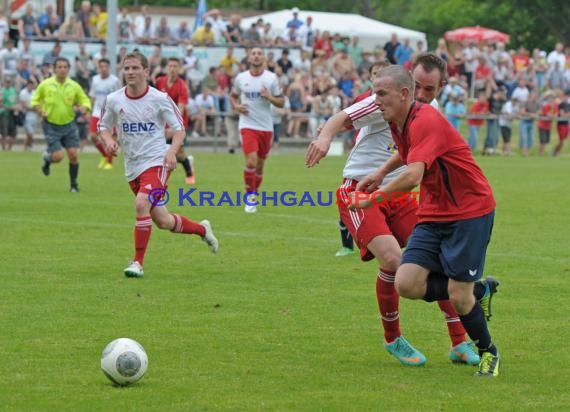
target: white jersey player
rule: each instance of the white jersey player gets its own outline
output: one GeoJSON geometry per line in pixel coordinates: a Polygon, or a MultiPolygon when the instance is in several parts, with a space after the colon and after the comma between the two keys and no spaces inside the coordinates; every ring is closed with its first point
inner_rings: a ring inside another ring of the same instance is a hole
{"type": "Polygon", "coordinates": [[[207,220],[198,223],[180,215],[169,213],[165,206],[167,199],[166,187],[170,173],[177,165],[176,154],[184,142],[185,132],[181,114],[176,105],[167,94],[148,86],[149,66],[148,59],[137,51],[126,55],[124,61],[125,87],[109,95],[103,107],[101,120],[99,124],[100,136],[111,154],[116,155],[119,148],[118,144],[112,137],[112,132],[115,127],[123,149],[125,160],[125,173],[132,191],[136,195],[135,202],[136,220],[134,237],[135,241],[135,251],[133,261],[124,271],[127,277],[143,277],[143,262],[153,223],[159,228],[169,230],[176,233],[197,234],[206,242],[213,253],[217,253],[218,243],[207,220]],[[174,132],[170,146],[165,143],[165,127],[167,123],[174,132]]]}
{"type": "Polygon", "coordinates": [[[106,97],[113,92],[121,88],[121,84],[118,78],[110,72],[110,61],[104,58],[99,60],[97,64],[99,73],[93,77],[88,96],[92,99],[93,107],[89,124],[89,134],[96,148],[98,149],[102,156],[101,160],[99,164],[99,169],[110,170],[112,167],[113,156],[108,153],[102,143],[98,140],[97,135],[98,131],[97,126],[101,116],[101,110],[106,97]]]}
{"type": "Polygon", "coordinates": [[[112,93],[108,97],[102,112],[102,117],[99,123],[99,130],[112,132],[113,125],[116,125],[117,135],[123,150],[125,160],[125,175],[130,182],[144,171],[154,166],[162,166],[165,162],[165,156],[169,147],[166,142],[165,135],[166,123],[173,131],[185,133],[181,114],[169,95],[147,85],[147,90],[143,96],[135,97],[129,96],[126,86],[112,93]]]}
{"type": "Polygon", "coordinates": [[[246,160],[244,171],[244,182],[248,195],[245,208],[246,213],[253,213],[257,211],[256,194],[262,182],[264,162],[267,157],[271,147],[273,135],[273,126],[271,112],[271,104],[280,108],[284,106],[284,99],[281,92],[277,76],[265,69],[265,58],[262,48],[255,47],[249,51],[248,59],[250,67],[248,71],[241,73],[236,77],[230,99],[233,108],[239,115],[239,127],[242,143],[242,147],[246,160]]]}

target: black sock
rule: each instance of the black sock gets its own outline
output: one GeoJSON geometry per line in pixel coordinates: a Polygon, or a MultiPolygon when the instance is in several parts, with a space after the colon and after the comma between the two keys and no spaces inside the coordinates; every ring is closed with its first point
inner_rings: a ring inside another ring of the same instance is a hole
{"type": "Polygon", "coordinates": [[[339,227],[341,238],[341,240],[343,247],[350,249],[354,249],[353,239],[349,231],[341,220],[339,220],[339,227]]]}
{"type": "Polygon", "coordinates": [[[449,299],[448,290],[448,278],[444,275],[440,273],[436,272],[430,272],[427,279],[426,292],[423,298],[424,301],[430,302],[449,299]]]}
{"type": "Polygon", "coordinates": [[[484,352],[489,352],[496,356],[497,354],[497,349],[492,342],[485,318],[483,309],[480,304],[476,302],[471,312],[465,315],[458,315],[467,333],[473,342],[475,343],[479,350],[480,355],[484,352]]]}
{"type": "Polygon", "coordinates": [[[189,161],[187,157],[186,157],[182,160],[178,160],[177,158],[178,163],[182,164],[183,166],[187,177],[189,177],[193,175],[191,166],[189,161]]]}
{"type": "Polygon", "coordinates": [[[478,300],[482,299],[485,293],[486,289],[485,285],[480,281],[476,281],[474,285],[474,291],[473,293],[476,299],[478,300]]]}
{"type": "Polygon", "coordinates": [[[70,178],[71,186],[77,186],[77,180],[79,167],[79,163],[75,164],[70,163],[69,166],[69,174],[70,178]]]}

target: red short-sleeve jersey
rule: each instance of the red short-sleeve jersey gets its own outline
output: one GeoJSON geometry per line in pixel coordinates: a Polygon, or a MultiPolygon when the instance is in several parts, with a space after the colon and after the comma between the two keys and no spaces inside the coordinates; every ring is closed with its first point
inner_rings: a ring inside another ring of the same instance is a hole
{"type": "Polygon", "coordinates": [[[178,105],[182,104],[185,107],[182,111],[184,127],[188,127],[188,116],[187,112],[185,108],[189,101],[189,94],[187,86],[183,79],[179,78],[169,87],[168,84],[168,76],[162,76],[156,79],[155,87],[159,90],[164,92],[168,94],[173,101],[178,105]]]}
{"type": "Polygon", "coordinates": [[[392,134],[402,160],[406,165],[422,161],[426,165],[420,188],[420,202],[418,212],[419,221],[448,221],[463,220],[483,216],[493,211],[496,205],[491,188],[482,171],[476,163],[468,146],[457,130],[432,106],[415,102],[412,106],[402,131],[398,130],[397,126],[391,123],[392,134]]]}

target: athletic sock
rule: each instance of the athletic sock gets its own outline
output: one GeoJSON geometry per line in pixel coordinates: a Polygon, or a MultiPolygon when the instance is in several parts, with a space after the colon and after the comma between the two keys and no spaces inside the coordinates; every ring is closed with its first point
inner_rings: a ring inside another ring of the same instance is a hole
{"type": "Polygon", "coordinates": [[[243,174],[246,191],[246,192],[250,192],[255,191],[255,186],[256,176],[255,169],[253,168],[244,168],[244,170],[243,174]]]}
{"type": "Polygon", "coordinates": [[[466,341],[465,334],[466,332],[457,313],[449,300],[444,300],[442,301],[438,301],[438,304],[445,317],[448,329],[449,335],[451,339],[452,345],[454,347],[466,341]]]}
{"type": "Polygon", "coordinates": [[[77,180],[79,167],[79,163],[75,164],[70,163],[69,166],[69,173],[71,186],[77,186],[77,180]]]}
{"type": "Polygon", "coordinates": [[[260,174],[256,173],[255,176],[255,182],[254,191],[258,191],[261,185],[263,178],[263,174],[260,174]]]}
{"type": "Polygon", "coordinates": [[[376,280],[376,293],[378,305],[384,333],[385,342],[391,343],[401,335],[399,321],[399,296],[396,291],[394,286],[395,272],[386,270],[381,268],[376,280]]]}
{"type": "Polygon", "coordinates": [[[479,281],[474,283],[474,291],[473,293],[476,299],[478,300],[482,299],[486,291],[486,287],[485,286],[482,282],[479,281]]]}
{"type": "Polygon", "coordinates": [[[354,244],[353,239],[349,231],[342,221],[343,220],[339,220],[339,228],[340,232],[341,240],[343,247],[350,249],[354,249],[354,244]]]}
{"type": "Polygon", "coordinates": [[[202,225],[183,216],[176,214],[172,213],[172,215],[175,220],[174,228],[170,232],[176,233],[193,234],[197,234],[202,237],[205,235],[205,229],[202,225]]]}
{"type": "Polygon", "coordinates": [[[135,252],[134,261],[138,261],[142,267],[149,239],[151,234],[152,228],[152,221],[151,216],[144,216],[142,217],[137,217],[134,232],[135,252]]]}
{"type": "Polygon", "coordinates": [[[449,299],[448,292],[448,278],[444,275],[440,273],[436,272],[430,272],[427,279],[426,292],[423,298],[424,301],[430,302],[449,299]]]}
{"type": "Polygon", "coordinates": [[[186,174],[186,177],[189,177],[193,175],[192,169],[189,161],[187,157],[186,157],[182,160],[178,160],[178,163],[182,164],[186,174]]]}
{"type": "Polygon", "coordinates": [[[492,342],[485,318],[484,312],[480,304],[476,302],[473,308],[467,315],[458,315],[464,327],[472,341],[475,343],[479,350],[480,355],[484,352],[490,352],[494,355],[497,355],[497,349],[492,342]]]}
{"type": "Polygon", "coordinates": [[[104,157],[108,159],[110,155],[107,151],[104,144],[98,139],[96,140],[95,140],[94,144],[97,149],[101,154],[104,157]]]}

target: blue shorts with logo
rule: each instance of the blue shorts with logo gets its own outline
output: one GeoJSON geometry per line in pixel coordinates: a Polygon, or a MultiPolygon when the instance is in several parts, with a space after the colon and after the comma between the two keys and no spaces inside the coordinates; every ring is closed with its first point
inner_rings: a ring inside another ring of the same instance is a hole
{"type": "Polygon", "coordinates": [[[414,227],[406,249],[403,254],[401,264],[412,263],[436,272],[444,274],[451,279],[462,282],[475,282],[482,277],[484,267],[486,251],[491,236],[494,218],[494,211],[481,217],[470,219],[447,222],[425,222],[419,223],[414,227]]]}

